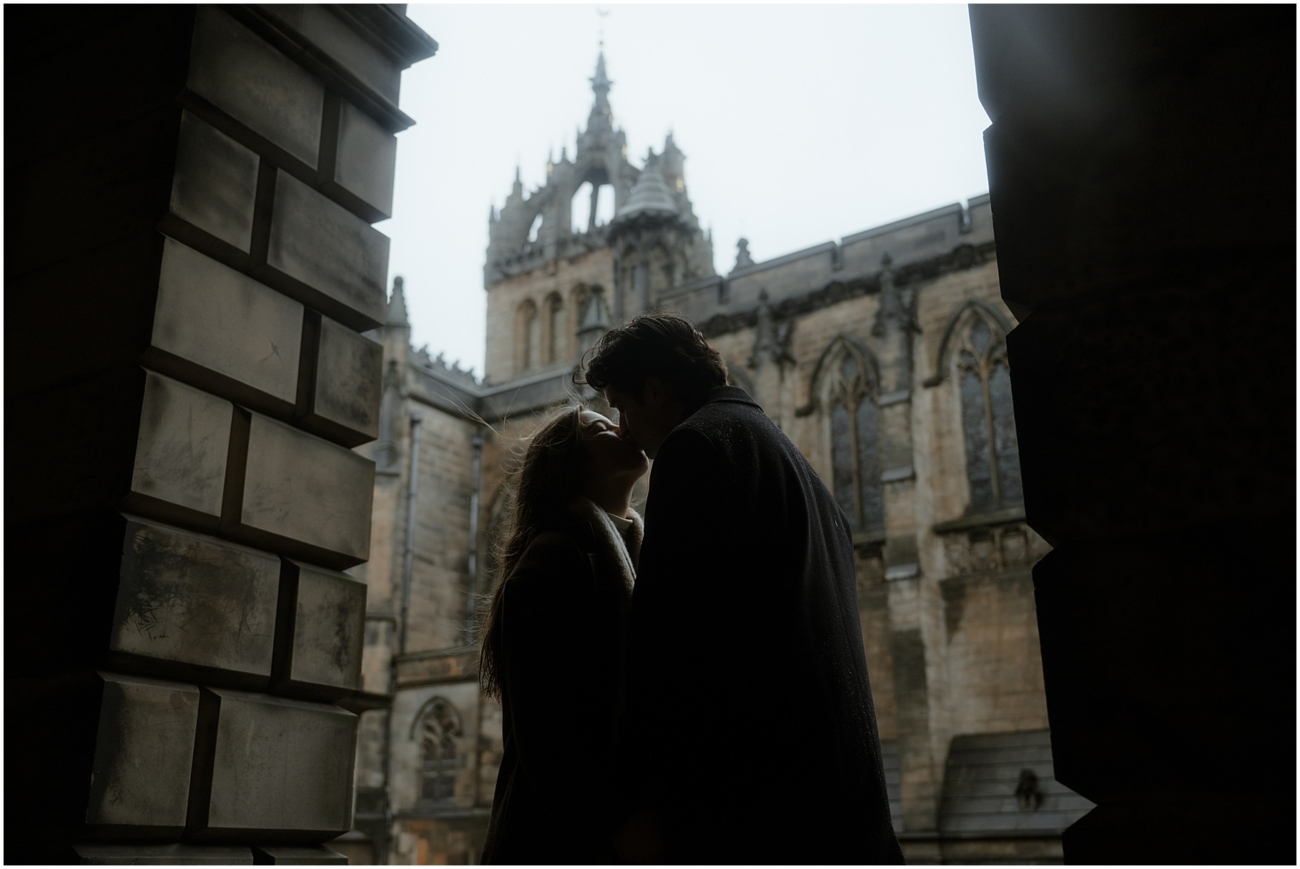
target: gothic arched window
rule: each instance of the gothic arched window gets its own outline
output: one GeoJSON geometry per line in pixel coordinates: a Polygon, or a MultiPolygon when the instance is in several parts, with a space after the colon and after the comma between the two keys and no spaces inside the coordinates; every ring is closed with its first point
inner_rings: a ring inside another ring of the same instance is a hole
{"type": "Polygon", "coordinates": [[[950,346],[945,349],[959,393],[971,511],[981,512],[1019,505],[1023,498],[1004,326],[994,314],[980,304],[968,304],[958,315],[949,331],[950,346]]]}
{"type": "Polygon", "coordinates": [[[879,437],[878,376],[874,360],[866,349],[841,336],[825,352],[818,366],[820,401],[828,423],[832,475],[831,488],[835,498],[858,531],[878,529],[884,526],[882,467],[879,437]]]}
{"type": "Polygon", "coordinates": [[[518,308],[516,318],[515,369],[517,373],[526,371],[533,366],[538,349],[539,325],[536,304],[531,300],[525,300],[518,308]]]}
{"type": "Polygon", "coordinates": [[[557,291],[549,295],[545,303],[546,321],[546,362],[550,364],[560,361],[564,356],[566,349],[566,321],[563,300],[557,291]]]}
{"type": "Polygon", "coordinates": [[[456,773],[463,764],[456,743],[462,732],[458,714],[449,701],[441,697],[436,697],[426,703],[417,717],[412,736],[419,739],[421,760],[419,802],[444,804],[454,801],[456,773]]]}

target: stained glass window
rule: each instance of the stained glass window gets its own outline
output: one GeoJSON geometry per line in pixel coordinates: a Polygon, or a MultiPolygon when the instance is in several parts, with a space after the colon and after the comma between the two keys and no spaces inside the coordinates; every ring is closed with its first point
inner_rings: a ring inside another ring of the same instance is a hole
{"type": "Polygon", "coordinates": [[[851,518],[857,515],[854,480],[853,455],[853,432],[850,416],[843,402],[836,401],[830,414],[832,455],[833,481],[834,496],[842,509],[851,518]]]}
{"type": "Polygon", "coordinates": [[[884,512],[883,505],[882,470],[878,434],[878,408],[872,397],[864,394],[859,401],[856,416],[856,437],[858,452],[858,470],[860,502],[860,527],[869,527],[883,525],[884,512]]]}
{"type": "Polygon", "coordinates": [[[832,490],[837,502],[858,530],[877,529],[884,524],[881,458],[879,444],[879,411],[875,398],[877,386],[872,367],[861,349],[841,338],[827,350],[824,380],[821,386],[829,421],[832,474],[832,490]]]}
{"type": "Polygon", "coordinates": [[[1021,504],[1023,495],[1005,340],[1001,328],[991,322],[988,314],[972,306],[969,310],[964,329],[957,331],[959,343],[953,354],[960,399],[971,507],[974,511],[988,511],[1021,504]]]}

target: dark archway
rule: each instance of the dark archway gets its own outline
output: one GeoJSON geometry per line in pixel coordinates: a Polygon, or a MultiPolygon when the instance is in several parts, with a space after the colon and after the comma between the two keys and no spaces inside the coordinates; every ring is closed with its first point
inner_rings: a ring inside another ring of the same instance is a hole
{"type": "Polygon", "coordinates": [[[1003,297],[1021,322],[1008,338],[1028,523],[1055,547],[1034,573],[1056,776],[1099,806],[1064,835],[1067,863],[1295,863],[1295,100],[1295,8],[1285,7],[971,6],[979,95],[993,122],[985,138],[1003,297]]]}

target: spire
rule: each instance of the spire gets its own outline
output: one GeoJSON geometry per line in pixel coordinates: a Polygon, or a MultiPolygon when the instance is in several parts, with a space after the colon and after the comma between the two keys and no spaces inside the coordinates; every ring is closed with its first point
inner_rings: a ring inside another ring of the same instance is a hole
{"type": "Polygon", "coordinates": [[[603,146],[604,135],[612,131],[613,115],[608,99],[608,93],[612,84],[606,74],[604,55],[602,50],[599,54],[595,75],[590,79],[595,98],[588,120],[586,134],[589,138],[593,136],[603,146]]]}
{"type": "Polygon", "coordinates": [[[404,296],[404,279],[400,275],[393,278],[393,286],[387,309],[386,326],[392,328],[409,328],[409,324],[404,296]]]}
{"type": "Polygon", "coordinates": [[[590,79],[596,99],[596,107],[609,111],[608,94],[612,82],[607,78],[603,50],[599,52],[595,76],[590,79]]]}

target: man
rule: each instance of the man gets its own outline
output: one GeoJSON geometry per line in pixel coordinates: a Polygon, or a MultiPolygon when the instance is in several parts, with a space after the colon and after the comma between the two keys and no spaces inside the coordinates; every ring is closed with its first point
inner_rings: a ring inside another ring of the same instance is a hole
{"type": "Polygon", "coordinates": [[[891,824],[857,609],[854,560],[847,518],[801,454],[742,389],[726,386],[726,365],[689,322],[680,317],[647,313],[607,333],[594,350],[585,378],[619,414],[621,431],[654,459],[627,647],[626,706],[618,745],[626,823],[615,842],[622,858],[631,862],[712,863],[858,863],[903,862],[891,824]]]}

